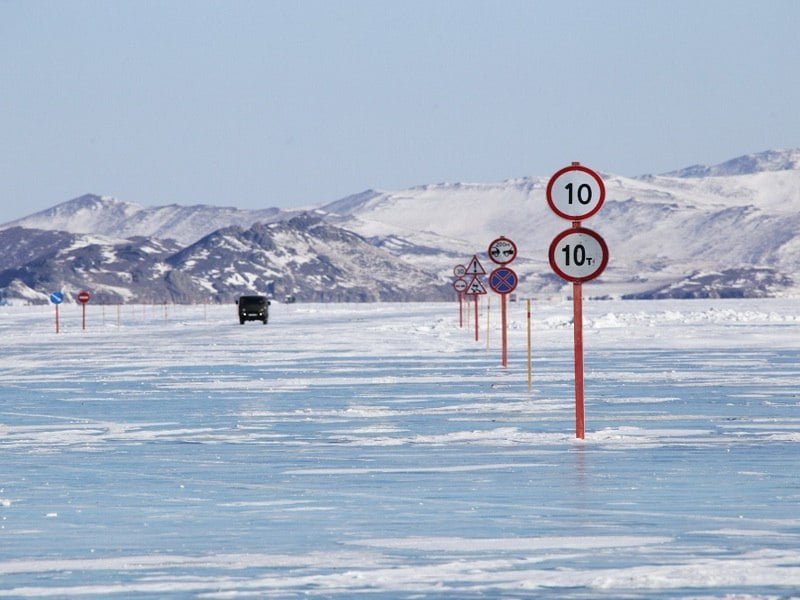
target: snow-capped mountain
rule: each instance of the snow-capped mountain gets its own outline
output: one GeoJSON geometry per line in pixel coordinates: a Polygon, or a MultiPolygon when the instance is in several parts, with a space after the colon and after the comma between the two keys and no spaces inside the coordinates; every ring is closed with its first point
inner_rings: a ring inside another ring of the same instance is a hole
{"type": "MultiPolygon", "coordinates": [[[[800,285],[800,149],[741,157],[725,164],[748,164],[752,173],[698,177],[669,175],[628,178],[601,172],[607,193],[603,208],[583,225],[598,232],[608,243],[611,260],[603,276],[586,291],[600,295],[631,295],[636,297],[718,295],[744,296],[775,295],[800,285]]],[[[552,213],[545,198],[549,177],[531,177],[494,184],[435,184],[398,192],[366,193],[323,206],[338,225],[361,234],[378,244],[448,248],[450,255],[404,253],[405,259],[430,268],[437,259],[436,270],[443,276],[453,272],[450,256],[459,250],[465,258],[471,252],[484,252],[493,238],[502,235],[515,241],[519,257],[512,266],[521,278],[519,292],[527,297],[564,289],[563,281],[553,280],[547,257],[548,246],[557,233],[572,225],[552,213]]],[[[707,168],[711,173],[725,170],[720,166],[707,168]]]]}
{"type": "Polygon", "coordinates": [[[754,154],[744,155],[713,166],[695,165],[664,174],[671,177],[712,177],[753,174],[758,172],[777,171],[800,169],[800,149],[792,149],[788,150],[772,150],[754,154]]]}
{"type": "Polygon", "coordinates": [[[232,298],[243,290],[259,290],[273,297],[282,298],[290,296],[307,301],[375,301],[442,300],[449,297],[451,288],[431,274],[407,264],[354,233],[331,225],[314,215],[307,213],[282,222],[254,225],[248,229],[232,227],[215,231],[166,260],[172,271],[188,275],[198,288],[206,290],[216,301],[232,298]]]}
{"type": "MultiPolygon", "coordinates": [[[[518,257],[511,266],[519,276],[518,296],[535,297],[569,294],[571,287],[552,273],[546,254],[553,236],[572,225],[552,213],[544,197],[549,175],[520,178],[499,183],[439,183],[398,191],[365,191],[303,213],[273,209],[254,211],[206,206],[149,208],[105,197],[86,195],[0,227],[0,298],[46,301],[48,293],[58,287],[69,289],[92,288],[110,299],[172,301],[226,300],[240,292],[265,291],[273,295],[292,294],[299,300],[396,300],[452,297],[453,268],[477,254],[488,271],[494,266],[485,254],[489,243],[501,234],[517,243],[518,257]]],[[[606,188],[605,205],[583,225],[605,237],[611,259],[603,276],[584,287],[586,296],[640,297],[761,296],[800,293],[800,149],[746,155],[715,166],[695,166],[664,174],[630,178],[601,172],[606,188]]]]}
{"type": "Polygon", "coordinates": [[[241,293],[262,293],[279,298],[291,296],[304,301],[330,301],[441,300],[448,297],[451,288],[430,274],[406,264],[357,235],[325,223],[309,213],[282,222],[254,225],[247,229],[235,226],[220,229],[185,247],[172,240],[138,237],[120,240],[99,236],[30,230],[18,227],[0,231],[0,250],[12,248],[22,239],[38,236],[40,251],[26,256],[29,260],[21,267],[0,269],[0,289],[6,299],[46,303],[49,291],[64,290],[71,301],[82,288],[92,290],[94,303],[134,302],[161,303],[231,302],[241,293]]]}
{"type": "Polygon", "coordinates": [[[251,210],[203,205],[187,206],[172,205],[159,207],[145,207],[135,203],[123,201],[112,197],[87,194],[1,226],[0,229],[17,226],[32,229],[59,230],[74,233],[93,234],[119,238],[127,238],[141,236],[175,240],[184,244],[188,244],[217,229],[232,226],[248,227],[257,222],[270,222],[286,218],[288,214],[297,214],[301,211],[283,211],[277,208],[269,208],[261,210],[251,210]]]}

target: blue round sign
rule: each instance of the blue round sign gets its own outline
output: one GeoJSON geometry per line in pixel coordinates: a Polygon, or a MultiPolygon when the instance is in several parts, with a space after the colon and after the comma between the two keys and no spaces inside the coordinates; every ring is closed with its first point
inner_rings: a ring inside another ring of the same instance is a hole
{"type": "Polygon", "coordinates": [[[58,292],[53,292],[50,296],[50,301],[54,304],[61,304],[64,300],[64,293],[60,291],[56,291],[58,292]]]}
{"type": "Polygon", "coordinates": [[[518,280],[515,272],[509,268],[505,267],[495,269],[490,275],[490,286],[493,291],[500,294],[507,294],[513,292],[517,286],[518,280]]]}

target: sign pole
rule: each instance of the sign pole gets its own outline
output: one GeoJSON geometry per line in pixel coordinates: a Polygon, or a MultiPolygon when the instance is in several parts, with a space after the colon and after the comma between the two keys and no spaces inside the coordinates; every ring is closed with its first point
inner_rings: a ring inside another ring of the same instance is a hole
{"type": "Polygon", "coordinates": [[[501,266],[490,273],[490,288],[501,296],[501,343],[502,347],[501,362],[503,367],[508,367],[507,307],[508,295],[516,289],[518,282],[518,278],[515,272],[505,266],[513,262],[517,254],[516,244],[509,239],[502,236],[489,243],[488,254],[491,260],[501,266]]]}
{"type": "Polygon", "coordinates": [[[476,293],[474,296],[474,313],[475,337],[475,341],[479,341],[479,297],[476,293]]]}
{"type": "Polygon", "coordinates": [[[60,331],[59,306],[63,301],[64,299],[64,294],[60,291],[56,291],[51,294],[49,299],[55,306],[55,327],[57,335],[60,331]]]}
{"type": "Polygon", "coordinates": [[[82,330],[86,330],[86,304],[90,301],[91,295],[88,291],[83,290],[78,294],[77,299],[81,303],[82,307],[82,330]]]}
{"type": "Polygon", "coordinates": [[[501,294],[501,317],[502,339],[502,367],[508,367],[508,355],[507,332],[507,294],[501,294]]]}
{"type": "MultiPolygon", "coordinates": [[[[583,325],[582,294],[582,284],[579,280],[573,283],[573,313],[574,335],[574,354],[575,388],[576,434],[576,438],[585,439],[584,363],[583,325]]],[[[573,229],[580,229],[581,225],[580,221],[573,221],[573,229]]]]}
{"type": "Polygon", "coordinates": [[[488,351],[490,348],[490,320],[491,300],[491,296],[487,296],[486,319],[486,350],[488,351]]]}
{"type": "Polygon", "coordinates": [[[467,267],[465,267],[465,274],[472,275],[472,278],[465,288],[467,294],[472,294],[474,298],[474,303],[475,315],[474,319],[475,329],[475,341],[479,341],[479,295],[485,294],[486,290],[480,280],[479,276],[486,273],[476,254],[473,256],[467,267]]]}
{"type": "MultiPolygon", "coordinates": [[[[463,296],[468,287],[468,283],[459,275],[457,275],[457,279],[454,281],[453,286],[458,296],[459,306],[459,327],[463,329],[463,296]]],[[[456,274],[460,273],[463,275],[465,272],[465,268],[459,264],[456,268],[456,274]]]]}
{"type": "Polygon", "coordinates": [[[532,348],[531,325],[531,300],[527,298],[527,339],[528,361],[527,369],[528,371],[528,391],[532,391],[532,348]]]}
{"type": "Polygon", "coordinates": [[[554,174],[548,183],[546,194],[548,203],[555,214],[572,222],[572,227],[558,234],[551,244],[549,251],[549,262],[554,272],[562,278],[573,283],[573,305],[576,438],[585,439],[584,362],[582,304],[582,283],[598,277],[604,270],[608,261],[608,249],[604,240],[596,232],[581,227],[581,221],[594,215],[601,207],[605,198],[605,185],[598,174],[574,161],[571,166],[563,168],[554,174]]]}
{"type": "Polygon", "coordinates": [[[585,414],[584,391],[584,360],[583,337],[582,300],[582,284],[578,282],[573,283],[573,307],[574,341],[575,385],[575,390],[576,434],[576,438],[585,439],[585,414]]]}

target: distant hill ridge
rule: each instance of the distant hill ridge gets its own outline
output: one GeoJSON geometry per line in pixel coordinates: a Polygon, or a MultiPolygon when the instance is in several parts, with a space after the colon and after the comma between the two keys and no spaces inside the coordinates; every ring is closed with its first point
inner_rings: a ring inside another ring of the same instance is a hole
{"type": "Polygon", "coordinates": [[[695,165],[678,170],[663,174],[664,176],[679,177],[719,177],[752,174],[762,172],[800,169],[800,149],[790,149],[788,150],[771,150],[755,154],[744,155],[713,166],[695,165]]]}
{"type": "MultiPolygon", "coordinates": [[[[570,287],[552,273],[546,257],[549,241],[569,224],[551,213],[544,195],[549,176],[530,176],[497,183],[438,183],[397,191],[368,190],[309,210],[250,210],[202,205],[147,207],[105,196],[88,194],[0,226],[0,302],[46,302],[50,291],[89,288],[106,301],[228,301],[239,292],[263,292],[278,297],[284,294],[303,300],[369,301],[452,298],[453,267],[478,254],[488,270],[493,266],[486,255],[487,243],[502,234],[517,244],[518,294],[532,298],[568,295],[570,287]]],[[[606,273],[586,288],[590,296],[640,297],[762,296],[800,294],[800,150],[791,148],[743,156],[712,166],[693,166],[660,175],[629,178],[602,172],[607,193],[604,207],[585,224],[605,237],[611,257],[606,273]]]]}

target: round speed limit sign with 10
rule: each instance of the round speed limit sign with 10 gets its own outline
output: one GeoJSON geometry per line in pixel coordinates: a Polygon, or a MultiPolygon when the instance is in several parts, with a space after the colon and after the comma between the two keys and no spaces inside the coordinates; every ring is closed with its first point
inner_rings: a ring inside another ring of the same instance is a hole
{"type": "Polygon", "coordinates": [[[604,270],[608,262],[609,256],[607,245],[600,235],[589,229],[578,227],[565,230],[555,237],[549,248],[549,261],[554,272],[562,278],[573,283],[581,283],[598,277],[604,270]]]}
{"type": "Polygon", "coordinates": [[[605,199],[605,187],[603,181],[595,171],[578,164],[574,164],[558,171],[549,180],[546,192],[547,200],[552,210],[559,216],[566,219],[576,221],[585,219],[592,216],[600,210],[605,199]]]}

